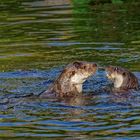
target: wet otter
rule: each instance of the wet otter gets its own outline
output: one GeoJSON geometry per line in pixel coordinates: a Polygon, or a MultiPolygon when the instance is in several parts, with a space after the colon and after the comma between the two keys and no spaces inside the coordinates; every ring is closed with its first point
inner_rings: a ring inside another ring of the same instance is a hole
{"type": "Polygon", "coordinates": [[[39,94],[41,95],[38,95],[42,98],[49,97],[50,95],[52,96],[52,93],[54,93],[53,95],[58,96],[56,97],[61,97],[72,96],[82,92],[82,85],[87,78],[95,73],[97,69],[97,64],[95,63],[86,62],[82,61],[77,61],[70,64],[65,68],[57,79],[51,87],[47,90],[39,94]]]}
{"type": "Polygon", "coordinates": [[[138,89],[138,80],[136,76],[131,72],[128,70],[124,68],[113,66],[109,66],[104,70],[106,70],[108,79],[112,80],[114,85],[114,88],[119,89],[125,90],[132,89],[138,89]]]}

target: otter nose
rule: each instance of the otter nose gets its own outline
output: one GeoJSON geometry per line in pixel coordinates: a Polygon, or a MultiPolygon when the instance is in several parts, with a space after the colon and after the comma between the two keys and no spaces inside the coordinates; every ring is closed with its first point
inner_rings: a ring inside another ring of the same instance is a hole
{"type": "Polygon", "coordinates": [[[97,64],[95,63],[93,63],[93,67],[97,67],[97,64]]]}

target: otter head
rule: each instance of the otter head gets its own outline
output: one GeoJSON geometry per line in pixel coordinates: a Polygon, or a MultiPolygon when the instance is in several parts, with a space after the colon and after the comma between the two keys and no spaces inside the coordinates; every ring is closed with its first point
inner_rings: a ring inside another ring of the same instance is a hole
{"type": "Polygon", "coordinates": [[[135,75],[126,69],[119,67],[113,66],[110,66],[106,67],[106,70],[108,79],[112,80],[114,84],[115,89],[116,88],[127,89],[131,89],[138,88],[138,80],[135,75]]]}
{"type": "Polygon", "coordinates": [[[75,61],[77,62],[73,62],[69,68],[68,68],[71,73],[72,74],[70,79],[73,84],[81,84],[90,76],[94,74],[95,74],[95,73],[97,69],[97,65],[98,64],[94,63],[79,61],[75,61]]]}
{"type": "Polygon", "coordinates": [[[62,95],[62,96],[67,94],[74,93],[75,95],[75,92],[82,92],[82,85],[85,80],[90,76],[94,74],[95,74],[95,73],[97,69],[97,64],[88,62],[80,61],[76,61],[72,63],[67,66],[66,67],[62,72],[56,81],[54,87],[53,85],[53,90],[58,93],[61,93],[62,95]]]}

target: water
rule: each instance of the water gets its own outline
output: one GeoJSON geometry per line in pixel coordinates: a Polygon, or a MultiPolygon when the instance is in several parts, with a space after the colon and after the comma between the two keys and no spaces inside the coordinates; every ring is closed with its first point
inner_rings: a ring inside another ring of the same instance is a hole
{"type": "Polygon", "coordinates": [[[96,62],[103,67],[110,64],[122,66],[127,68],[134,72],[140,80],[140,35],[139,2],[129,2],[114,4],[110,3],[91,5],[85,4],[88,2],[83,0],[79,2],[75,0],[72,1],[68,0],[41,0],[9,0],[11,1],[1,0],[0,5],[0,81],[0,98],[10,96],[11,102],[7,104],[0,104],[0,138],[15,139],[53,139],[64,139],[68,140],[73,139],[116,139],[118,140],[139,139],[140,134],[140,99],[139,92],[134,92],[132,96],[123,96],[119,97],[105,92],[99,92],[99,90],[109,85],[104,72],[105,71],[98,71],[95,76],[88,79],[84,84],[83,96],[81,96],[61,101],[53,101],[46,99],[28,98],[30,99],[18,98],[16,100],[11,96],[18,95],[25,95],[31,93],[38,94],[49,86],[61,72],[65,65],[75,60],[80,60],[96,62]]]}

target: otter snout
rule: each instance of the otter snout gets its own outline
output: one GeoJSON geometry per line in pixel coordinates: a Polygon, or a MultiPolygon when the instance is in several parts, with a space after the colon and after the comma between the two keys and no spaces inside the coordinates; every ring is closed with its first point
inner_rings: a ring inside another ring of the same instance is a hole
{"type": "Polygon", "coordinates": [[[115,77],[115,68],[113,66],[109,66],[105,68],[107,78],[110,79],[114,79],[115,77]]]}
{"type": "Polygon", "coordinates": [[[91,63],[91,65],[89,67],[89,72],[90,70],[94,73],[96,73],[97,68],[98,70],[98,65],[95,63],[91,63]]]}
{"type": "Polygon", "coordinates": [[[92,63],[92,67],[97,70],[98,66],[96,63],[92,63]]]}

